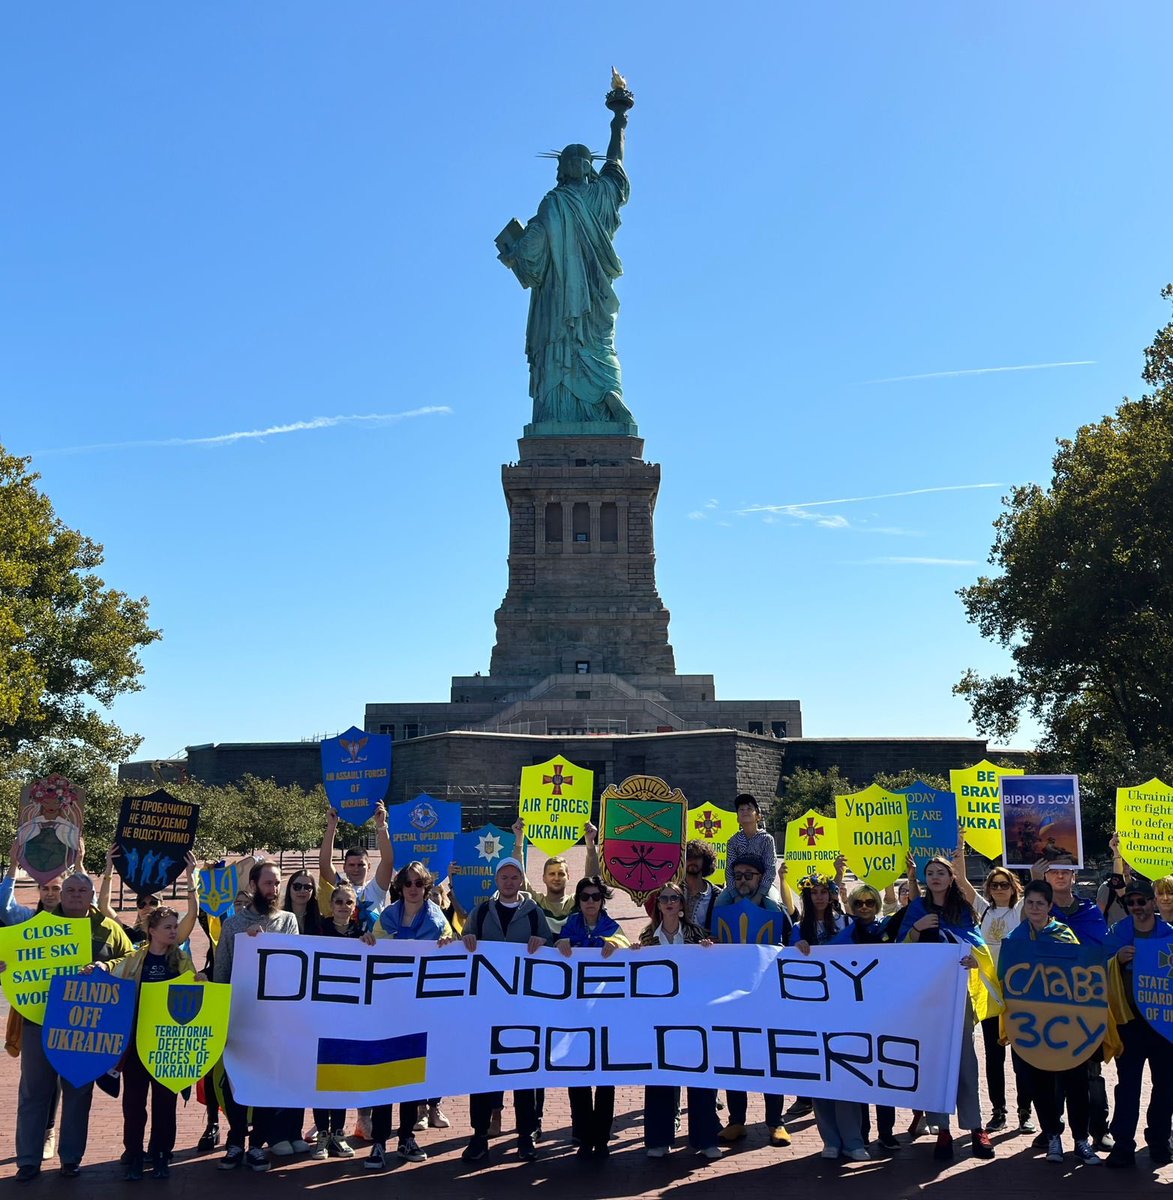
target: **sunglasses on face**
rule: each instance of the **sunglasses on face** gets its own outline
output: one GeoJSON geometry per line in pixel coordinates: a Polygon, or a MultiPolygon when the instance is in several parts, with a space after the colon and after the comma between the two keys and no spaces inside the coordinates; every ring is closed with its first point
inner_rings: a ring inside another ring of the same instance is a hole
{"type": "Polygon", "coordinates": [[[137,907],[141,910],[150,907],[155,907],[159,906],[160,902],[158,899],[152,898],[146,898],[137,901],[137,907]]]}
{"type": "Polygon", "coordinates": [[[308,892],[313,891],[313,884],[306,882],[299,882],[291,885],[293,891],[306,891],[308,892]]]}
{"type": "Polygon", "coordinates": [[[415,879],[411,880],[406,880],[403,885],[404,889],[413,888],[422,888],[425,886],[422,880],[415,879]]]}
{"type": "Polygon", "coordinates": [[[333,898],[332,905],[343,907],[354,907],[355,901],[346,897],[333,898]]]}
{"type": "Polygon", "coordinates": [[[990,882],[989,887],[990,890],[1002,890],[1011,889],[1012,886],[1010,882],[1005,880],[996,880],[990,882]]]}
{"type": "Polygon", "coordinates": [[[854,903],[854,907],[858,908],[863,907],[876,908],[876,901],[870,897],[865,897],[856,900],[854,903]]]}
{"type": "Polygon", "coordinates": [[[1125,899],[1125,906],[1129,908],[1142,908],[1148,905],[1148,899],[1138,896],[1130,896],[1125,899]]]}
{"type": "Polygon", "coordinates": [[[680,904],[682,901],[681,897],[674,895],[668,896],[660,896],[657,902],[661,904],[680,904]]]}
{"type": "Polygon", "coordinates": [[[733,876],[734,880],[740,882],[744,881],[749,882],[753,881],[758,876],[758,872],[742,872],[734,871],[733,876]]]}
{"type": "Polygon", "coordinates": [[[583,893],[580,897],[580,902],[587,902],[598,903],[602,901],[602,895],[599,893],[583,893]]]}

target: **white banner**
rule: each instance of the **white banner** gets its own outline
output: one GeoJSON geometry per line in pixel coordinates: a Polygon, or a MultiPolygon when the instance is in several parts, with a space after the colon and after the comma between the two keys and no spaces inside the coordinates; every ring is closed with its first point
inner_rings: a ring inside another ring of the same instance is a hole
{"type": "Polygon", "coordinates": [[[225,1064],[238,1100],[249,1105],[334,1108],[542,1086],[662,1083],[839,1098],[928,1111],[951,1111],[955,1104],[959,1051],[967,977],[956,945],[819,948],[806,958],[794,950],[744,945],[657,947],[619,951],[605,961],[598,950],[576,950],[568,960],[549,947],[528,956],[520,946],[484,942],[470,955],[459,942],[440,951],[433,943],[382,941],[372,947],[328,938],[267,935],[236,938],[232,978],[232,1005],[225,1064]]]}

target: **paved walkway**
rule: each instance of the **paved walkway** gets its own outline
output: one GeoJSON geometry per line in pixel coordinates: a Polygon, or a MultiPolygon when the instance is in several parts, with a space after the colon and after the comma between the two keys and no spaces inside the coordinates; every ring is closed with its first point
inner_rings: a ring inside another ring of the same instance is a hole
{"type": "MultiPolygon", "coordinates": [[[[490,1164],[469,1168],[459,1157],[469,1135],[467,1101],[458,1097],[443,1104],[453,1128],[416,1135],[429,1156],[428,1163],[397,1165],[384,1174],[363,1170],[367,1144],[356,1142],[359,1156],[352,1160],[280,1160],[267,1175],[216,1170],[219,1154],[199,1155],[194,1148],[204,1125],[204,1109],[194,1103],[180,1107],[177,1149],[171,1181],[123,1182],[119,1162],[122,1123],[119,1103],[95,1090],[87,1155],[79,1180],[61,1180],[55,1162],[46,1164],[40,1178],[16,1191],[13,1152],[19,1062],[3,1055],[0,1064],[0,1178],[6,1195],[61,1198],[73,1190],[80,1197],[145,1197],[202,1200],[214,1189],[218,1200],[255,1200],[256,1195],[323,1195],[381,1197],[426,1192],[443,1200],[472,1200],[539,1188],[561,1200],[594,1200],[671,1195],[676,1199],[773,1200],[784,1190],[824,1197],[895,1198],[933,1194],[954,1197],[1022,1197],[1153,1193],[1173,1181],[1173,1167],[1153,1172],[1143,1151],[1133,1172],[1079,1166],[1070,1151],[1063,1165],[1047,1163],[1024,1134],[994,1135],[998,1158],[982,1163],[968,1155],[968,1137],[959,1138],[957,1160],[940,1164],[932,1158],[933,1137],[925,1135],[909,1144],[906,1114],[898,1114],[899,1152],[869,1162],[840,1165],[820,1159],[821,1142],[811,1116],[790,1123],[794,1144],[786,1149],[770,1148],[759,1096],[750,1098],[750,1136],[712,1164],[693,1155],[680,1140],[668,1159],[648,1160],[642,1138],[641,1088],[618,1087],[613,1152],[607,1161],[579,1160],[570,1141],[570,1109],[565,1089],[548,1090],[539,1161],[524,1165],[516,1158],[511,1111],[506,1108],[503,1136],[494,1142],[490,1164]]],[[[641,917],[624,898],[611,906],[632,935],[643,924],[641,917]]],[[[581,861],[571,860],[572,878],[581,861]]],[[[1110,1090],[1115,1071],[1107,1067],[1110,1090]]]]}

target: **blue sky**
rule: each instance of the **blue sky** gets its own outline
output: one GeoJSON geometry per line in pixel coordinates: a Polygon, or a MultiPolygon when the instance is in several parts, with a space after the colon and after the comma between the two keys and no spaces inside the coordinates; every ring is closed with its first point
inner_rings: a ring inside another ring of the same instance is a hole
{"type": "Polygon", "coordinates": [[[32,459],[62,518],[105,545],[107,582],[149,599],[165,638],[145,653],[145,690],[114,708],[154,757],[203,741],[306,738],[360,723],[366,701],[446,698],[450,675],[487,669],[506,572],[507,519],[498,477],[528,417],[524,294],[495,256],[493,237],[512,215],[527,221],[554,175],[538,153],[574,140],[605,148],[609,65],[617,63],[636,94],[626,159],[634,190],[616,244],[625,266],[617,337],[628,404],[664,477],[656,516],[658,571],[679,671],[715,673],[718,698],[801,698],[809,736],[958,735],[973,731],[950,687],[967,667],[997,670],[1006,660],[967,624],[955,590],[980,574],[1008,485],[1047,478],[1055,441],[1139,391],[1143,349],[1168,315],[1158,291],[1169,278],[1167,80],[1173,13],[1166,4],[633,5],[609,10],[560,5],[208,4],[183,9],[131,4],[9,7],[0,19],[0,101],[7,116],[0,226],[0,441],[32,459]],[[321,420],[313,428],[226,438],[321,420]],[[989,372],[1052,362],[1084,365],[989,372]]]}

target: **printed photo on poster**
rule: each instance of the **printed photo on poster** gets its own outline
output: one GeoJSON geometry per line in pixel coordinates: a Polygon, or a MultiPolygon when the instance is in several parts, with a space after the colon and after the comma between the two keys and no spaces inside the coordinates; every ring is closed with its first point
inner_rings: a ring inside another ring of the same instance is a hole
{"type": "Polygon", "coordinates": [[[1073,775],[1003,775],[1000,780],[1000,799],[1002,811],[1004,865],[1011,869],[1028,869],[1041,860],[1053,860],[1070,855],[1078,867],[1083,865],[1079,804],[1078,777],[1073,775]]]}

